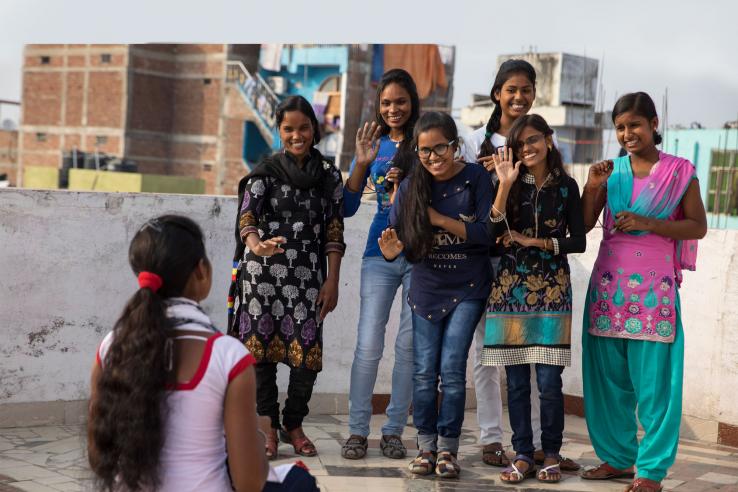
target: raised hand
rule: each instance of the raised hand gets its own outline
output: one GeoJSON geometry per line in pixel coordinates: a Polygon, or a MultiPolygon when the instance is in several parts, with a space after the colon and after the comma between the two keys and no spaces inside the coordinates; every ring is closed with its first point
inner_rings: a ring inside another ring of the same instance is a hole
{"type": "Polygon", "coordinates": [[[498,149],[498,152],[493,160],[495,163],[495,169],[501,185],[502,186],[510,187],[518,177],[520,166],[523,162],[517,161],[514,165],[512,161],[513,157],[513,150],[506,146],[504,146],[498,149]]]}
{"type": "Polygon", "coordinates": [[[384,257],[389,260],[393,260],[403,252],[404,248],[403,243],[399,239],[395,230],[391,228],[387,228],[382,233],[378,241],[379,247],[384,257]]]}
{"type": "Polygon", "coordinates": [[[356,165],[366,166],[375,160],[379,150],[379,140],[381,133],[381,127],[375,122],[369,123],[365,121],[364,125],[359,127],[356,137],[356,165]]]}
{"type": "Polygon", "coordinates": [[[258,256],[272,256],[276,254],[285,252],[279,245],[286,243],[286,239],[283,235],[262,241],[260,240],[254,245],[249,244],[249,248],[251,252],[258,256]]]}
{"type": "Polygon", "coordinates": [[[584,187],[593,188],[603,186],[612,173],[613,169],[613,160],[605,160],[598,163],[591,165],[589,169],[587,181],[584,187]]]}

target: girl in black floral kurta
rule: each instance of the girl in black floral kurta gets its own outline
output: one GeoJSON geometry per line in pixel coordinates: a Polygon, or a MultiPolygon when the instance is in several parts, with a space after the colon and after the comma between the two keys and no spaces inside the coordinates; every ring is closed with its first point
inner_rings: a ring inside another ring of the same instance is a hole
{"type": "MultiPolygon", "coordinates": [[[[259,414],[271,417],[273,429],[280,429],[276,379],[276,364],[282,362],[291,367],[288,395],[283,412],[284,440],[293,444],[297,453],[310,456],[316,453],[314,446],[304,435],[301,428],[317,373],[322,369],[322,320],[335,307],[338,291],[338,271],[344,249],[342,207],[343,189],[340,171],[310,145],[318,142],[317,122],[308,101],[294,96],[284,101],[276,113],[284,150],[265,159],[239,186],[241,196],[238,223],[239,238],[245,246],[237,269],[236,292],[230,333],[243,341],[257,360],[257,409],[259,414]]],[[[267,453],[276,456],[276,436],[275,432],[267,446],[267,453]]]]}
{"type": "Polygon", "coordinates": [[[532,476],[543,482],[555,483],[561,480],[560,457],[564,424],[564,412],[561,374],[570,363],[570,343],[572,294],[567,254],[585,251],[586,242],[579,190],[575,181],[564,172],[560,154],[553,143],[553,131],[540,115],[530,114],[521,117],[511,126],[507,142],[511,147],[503,147],[494,158],[497,179],[491,220],[506,249],[500,260],[498,277],[493,282],[489,300],[482,363],[486,365],[506,366],[508,405],[513,447],[517,455],[500,476],[503,482],[518,483],[532,476]],[[540,398],[541,442],[545,457],[543,466],[536,475],[531,417],[531,364],[533,364],[540,398]]]}

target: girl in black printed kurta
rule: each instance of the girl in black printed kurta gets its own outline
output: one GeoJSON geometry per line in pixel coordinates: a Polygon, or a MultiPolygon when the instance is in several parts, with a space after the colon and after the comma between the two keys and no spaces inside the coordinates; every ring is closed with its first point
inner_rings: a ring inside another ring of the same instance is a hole
{"type": "Polygon", "coordinates": [[[281,436],[283,441],[292,443],[298,454],[309,456],[317,454],[315,448],[302,431],[301,424],[308,411],[308,404],[317,374],[322,368],[322,321],[337,303],[340,260],[344,252],[342,207],[343,189],[340,172],[312,146],[319,141],[317,121],[309,102],[300,96],[293,96],[281,103],[277,110],[277,122],[284,150],[264,159],[239,185],[240,206],[237,227],[240,244],[235,257],[239,260],[233,294],[234,310],[230,326],[231,334],[243,341],[257,360],[257,412],[271,418],[273,430],[267,441],[267,454],[272,458],[277,456],[277,431],[280,427],[276,365],[281,362],[290,366],[290,380],[283,414],[281,436]]]}

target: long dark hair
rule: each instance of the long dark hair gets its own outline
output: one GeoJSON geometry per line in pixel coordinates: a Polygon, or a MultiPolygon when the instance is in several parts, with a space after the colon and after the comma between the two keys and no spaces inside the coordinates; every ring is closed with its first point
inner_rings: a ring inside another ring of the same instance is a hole
{"type": "Polygon", "coordinates": [[[293,111],[299,111],[310,119],[313,127],[314,135],[312,144],[313,146],[320,142],[321,137],[320,132],[320,127],[312,105],[302,96],[298,95],[294,95],[288,97],[279,104],[276,109],[276,119],[277,129],[280,126],[284,118],[286,112],[293,111]]]}
{"type": "MultiPolygon", "coordinates": [[[[405,90],[410,95],[411,110],[410,115],[403,128],[404,137],[393,159],[393,164],[403,172],[403,176],[407,177],[415,166],[417,159],[412,142],[413,138],[413,130],[419,117],[420,105],[416,84],[409,73],[403,69],[395,68],[384,73],[378,84],[375,99],[375,121],[380,126],[382,135],[389,135],[391,128],[382,117],[380,112],[381,102],[381,95],[385,88],[391,84],[397,84],[405,90]]],[[[392,182],[385,181],[385,188],[391,188],[392,182]]]]}
{"type": "Polygon", "coordinates": [[[202,232],[197,224],[188,218],[174,215],[165,215],[149,221],[134,235],[129,250],[129,261],[135,275],[143,271],[157,274],[163,281],[161,288],[155,293],[149,288],[141,288],[130,298],[114,327],[114,338],[105,357],[88,423],[88,434],[95,451],[90,454],[90,465],[97,477],[99,488],[111,491],[123,485],[130,490],[157,486],[160,453],[165,440],[164,429],[166,414],[166,384],[174,381],[176,362],[168,369],[166,347],[170,325],[166,315],[165,298],[181,296],[193,270],[202,258],[207,262],[202,232]]]}
{"type": "Polygon", "coordinates": [[[496,98],[495,93],[501,89],[508,79],[517,74],[521,74],[527,77],[532,85],[535,87],[536,79],[536,73],[534,67],[527,61],[520,59],[511,59],[502,63],[499,69],[490,92],[490,98],[494,104],[494,108],[485,128],[485,137],[480,149],[479,157],[485,157],[493,154],[497,151],[491,142],[492,135],[500,129],[501,124],[502,110],[499,99],[496,98]]]}
{"type": "MultiPolygon", "coordinates": [[[[414,167],[410,176],[406,194],[403,197],[403,203],[399,215],[398,235],[404,246],[405,256],[409,262],[414,263],[422,261],[431,251],[433,244],[433,230],[427,210],[431,200],[432,176],[421,163],[414,167]]],[[[458,132],[454,120],[448,114],[439,112],[429,112],[422,115],[415,124],[412,141],[412,149],[416,146],[420,134],[433,129],[439,129],[447,140],[456,142],[451,150],[458,148],[458,132]]]]}
{"type": "MultiPolygon", "coordinates": [[[[517,119],[511,126],[507,141],[509,146],[513,149],[513,164],[522,158],[518,154],[517,143],[526,126],[533,128],[549,138],[554,132],[547,123],[544,118],[536,114],[528,114],[517,119]]],[[[563,178],[566,174],[560,152],[552,142],[546,157],[546,167],[551,176],[545,185],[554,185],[560,183],[563,178]]],[[[505,209],[509,211],[508,216],[510,223],[514,223],[519,218],[520,204],[520,194],[523,177],[527,172],[527,168],[522,163],[518,177],[510,190],[505,209]]]]}
{"type": "MultiPolygon", "coordinates": [[[[650,121],[657,117],[655,105],[651,97],[646,92],[636,92],[623,95],[616,102],[611,115],[613,123],[618,116],[626,112],[632,112],[637,115],[645,118],[650,121]]],[[[662,141],[662,136],[654,129],[653,134],[654,145],[659,145],[662,141]]]]}

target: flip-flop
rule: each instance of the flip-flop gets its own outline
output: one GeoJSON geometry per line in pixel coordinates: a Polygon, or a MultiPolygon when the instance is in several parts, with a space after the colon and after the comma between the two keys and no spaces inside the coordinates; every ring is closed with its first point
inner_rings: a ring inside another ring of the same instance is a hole
{"type": "Polygon", "coordinates": [[[561,478],[561,472],[559,463],[557,463],[552,465],[542,468],[538,471],[537,476],[538,481],[546,483],[556,483],[560,482],[561,478]],[[549,477],[554,474],[558,474],[558,478],[553,479],[549,477]]]}
{"type": "Polygon", "coordinates": [[[534,460],[524,455],[518,455],[512,460],[511,465],[501,472],[500,479],[503,483],[514,484],[520,483],[527,479],[536,477],[536,470],[534,460]],[[518,461],[523,461],[529,464],[529,468],[523,472],[520,471],[515,464],[518,461]],[[503,478],[503,473],[508,473],[508,479],[503,478]]]}
{"type": "Polygon", "coordinates": [[[580,478],[587,480],[607,480],[625,478],[632,478],[635,476],[635,472],[631,470],[625,470],[617,469],[605,462],[592,468],[585,470],[580,474],[580,478]],[[606,472],[606,475],[598,476],[592,475],[601,470],[606,472]]]}

